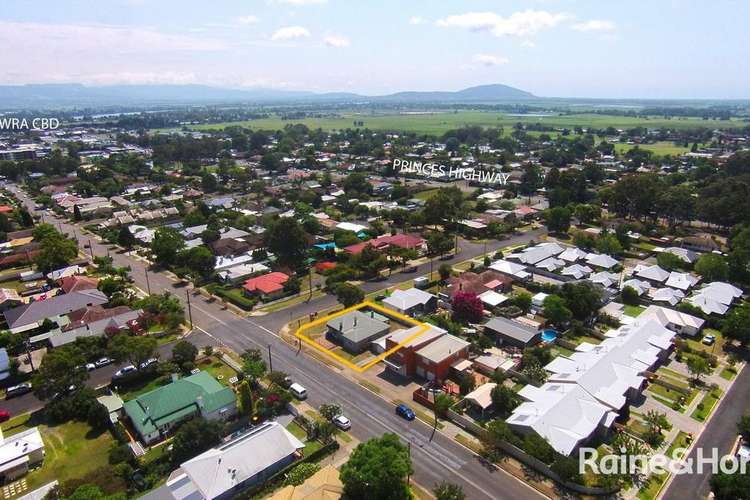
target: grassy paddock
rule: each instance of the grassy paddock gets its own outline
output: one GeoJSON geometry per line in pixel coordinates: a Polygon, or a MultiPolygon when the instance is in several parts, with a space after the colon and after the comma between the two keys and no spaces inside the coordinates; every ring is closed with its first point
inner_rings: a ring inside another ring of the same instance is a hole
{"type": "MultiPolygon", "coordinates": [[[[527,116],[514,116],[502,113],[479,111],[458,111],[415,114],[401,114],[393,113],[365,114],[345,113],[331,117],[284,120],[277,116],[254,120],[196,125],[189,128],[196,130],[219,130],[229,126],[241,126],[253,129],[274,130],[282,129],[287,125],[300,123],[312,128],[320,128],[326,130],[338,130],[355,127],[354,121],[364,121],[363,127],[375,130],[415,132],[421,134],[441,135],[448,130],[466,126],[503,127],[506,135],[512,132],[512,126],[517,123],[533,124],[540,123],[551,127],[571,129],[576,126],[602,128],[610,127],[626,129],[641,126],[656,128],[692,128],[697,127],[720,128],[741,127],[742,123],[735,121],[704,120],[696,118],[684,118],[666,119],[659,117],[643,118],[582,113],[541,117],[527,116]]],[[[660,148],[667,148],[668,143],[660,148]]]]}

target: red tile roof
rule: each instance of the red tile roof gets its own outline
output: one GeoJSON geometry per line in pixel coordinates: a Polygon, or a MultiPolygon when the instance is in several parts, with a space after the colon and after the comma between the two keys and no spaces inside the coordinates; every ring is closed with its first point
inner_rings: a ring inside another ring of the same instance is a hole
{"type": "Polygon", "coordinates": [[[9,206],[5,205],[0,205],[0,213],[5,213],[12,212],[13,210],[13,208],[9,206]]]}
{"type": "Polygon", "coordinates": [[[250,292],[254,292],[258,291],[265,294],[273,293],[282,289],[284,284],[288,281],[289,276],[280,272],[273,272],[257,277],[248,279],[244,284],[243,288],[250,292]]]}
{"type": "Polygon", "coordinates": [[[60,280],[59,281],[61,287],[65,293],[82,290],[93,289],[97,288],[98,283],[98,279],[93,278],[86,276],[75,275],[65,277],[60,280]]]}
{"type": "Polygon", "coordinates": [[[388,246],[396,246],[402,248],[417,248],[422,246],[426,241],[422,238],[413,234],[398,234],[396,235],[382,235],[377,238],[370,240],[345,247],[344,250],[352,254],[360,254],[368,245],[380,251],[388,246]]]}

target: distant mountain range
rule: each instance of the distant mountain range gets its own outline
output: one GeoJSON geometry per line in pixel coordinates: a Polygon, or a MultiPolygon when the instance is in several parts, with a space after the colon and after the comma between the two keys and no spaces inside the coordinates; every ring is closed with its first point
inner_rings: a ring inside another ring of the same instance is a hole
{"type": "Polygon", "coordinates": [[[378,96],[368,96],[344,92],[321,93],[264,89],[229,89],[200,85],[135,85],[87,86],[80,84],[32,84],[16,86],[0,86],[0,108],[35,108],[81,106],[180,104],[221,103],[244,103],[352,101],[437,103],[442,102],[460,103],[513,101],[536,98],[532,93],[501,84],[476,86],[453,92],[447,91],[410,91],[378,96]]]}

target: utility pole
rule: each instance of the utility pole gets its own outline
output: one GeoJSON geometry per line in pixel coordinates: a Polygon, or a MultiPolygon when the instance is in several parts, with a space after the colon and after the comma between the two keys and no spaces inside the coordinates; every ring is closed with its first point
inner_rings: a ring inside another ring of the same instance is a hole
{"type": "Polygon", "coordinates": [[[93,247],[91,243],[91,239],[89,239],[88,242],[90,253],[92,261],[94,260],[94,256],[93,247]]]}
{"type": "Polygon", "coordinates": [[[193,329],[193,323],[191,306],[189,290],[186,290],[187,303],[189,316],[190,328],[193,329]]]}
{"type": "Polygon", "coordinates": [[[309,296],[308,301],[312,300],[313,290],[312,268],[312,265],[309,269],[309,296]]]}
{"type": "Polygon", "coordinates": [[[147,287],[147,291],[148,295],[151,295],[149,278],[148,267],[144,267],[145,273],[146,283],[147,287]]]}
{"type": "MultiPolygon", "coordinates": [[[[408,453],[410,461],[411,461],[411,441],[408,441],[408,453]]],[[[410,485],[410,479],[411,473],[409,473],[407,477],[407,484],[410,485]]]]}
{"type": "Polygon", "coordinates": [[[271,348],[271,344],[268,344],[267,346],[268,350],[269,368],[269,372],[271,372],[273,371],[272,360],[271,348]]]}

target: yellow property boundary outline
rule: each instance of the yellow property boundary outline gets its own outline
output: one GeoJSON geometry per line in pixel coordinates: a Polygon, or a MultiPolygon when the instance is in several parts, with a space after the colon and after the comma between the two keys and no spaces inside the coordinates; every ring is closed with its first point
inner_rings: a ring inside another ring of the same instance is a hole
{"type": "Polygon", "coordinates": [[[397,351],[418,337],[424,334],[431,326],[410,317],[379,305],[367,300],[361,303],[332,314],[327,315],[321,318],[300,327],[295,333],[295,337],[347,367],[359,373],[364,372],[393,353],[397,351]],[[304,334],[305,330],[327,322],[332,319],[350,312],[368,307],[411,325],[420,327],[418,331],[408,337],[394,347],[379,355],[363,366],[359,366],[345,359],[331,350],[324,347],[304,334]]]}

